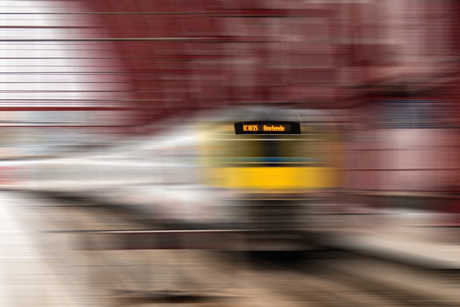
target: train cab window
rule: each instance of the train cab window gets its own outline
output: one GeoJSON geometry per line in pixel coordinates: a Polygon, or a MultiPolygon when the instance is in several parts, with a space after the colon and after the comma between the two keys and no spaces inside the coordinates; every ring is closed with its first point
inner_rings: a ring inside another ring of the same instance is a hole
{"type": "Polygon", "coordinates": [[[286,136],[265,135],[263,136],[252,136],[252,139],[234,140],[227,142],[225,148],[222,148],[221,155],[222,161],[227,164],[237,164],[241,166],[252,166],[256,165],[265,166],[281,166],[294,163],[302,163],[311,158],[308,153],[304,139],[298,138],[287,139],[286,136]]]}
{"type": "Polygon", "coordinates": [[[263,152],[266,157],[272,158],[276,158],[281,156],[279,142],[276,142],[276,136],[271,135],[267,135],[264,137],[264,141],[262,141],[263,152]]]}
{"type": "Polygon", "coordinates": [[[325,163],[329,160],[330,150],[327,145],[328,141],[326,137],[328,133],[327,128],[319,125],[311,125],[300,135],[244,135],[236,137],[233,133],[219,133],[216,137],[211,151],[214,163],[220,164],[222,166],[255,167],[259,166],[270,167],[294,167],[308,164],[310,166],[314,163],[325,163]]]}

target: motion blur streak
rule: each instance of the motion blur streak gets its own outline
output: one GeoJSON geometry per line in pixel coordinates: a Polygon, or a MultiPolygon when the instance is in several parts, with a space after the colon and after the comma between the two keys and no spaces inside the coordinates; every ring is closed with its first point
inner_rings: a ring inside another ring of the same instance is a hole
{"type": "Polygon", "coordinates": [[[230,305],[297,306],[460,306],[458,287],[460,206],[459,70],[460,42],[460,1],[378,0],[61,0],[48,1],[0,0],[0,306],[99,306],[185,302],[198,304],[229,299],[230,305]]]}

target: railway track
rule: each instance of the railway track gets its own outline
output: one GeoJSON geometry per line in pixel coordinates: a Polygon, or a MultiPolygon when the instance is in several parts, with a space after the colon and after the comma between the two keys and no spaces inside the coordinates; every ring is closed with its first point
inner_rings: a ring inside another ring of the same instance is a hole
{"type": "MultiPolygon", "coordinates": [[[[103,230],[141,230],[149,227],[132,216],[102,207],[62,200],[38,199],[26,200],[27,206],[15,206],[16,212],[31,231],[44,252],[50,257],[53,266],[74,293],[74,297],[84,306],[156,306],[163,304],[167,306],[183,303],[194,306],[258,306],[313,307],[374,306],[378,307],[411,306],[460,306],[460,298],[454,295],[454,291],[443,292],[443,286],[430,290],[428,284],[415,286],[413,273],[407,272],[393,276],[400,281],[406,279],[406,286],[378,273],[371,276],[356,267],[372,265],[358,260],[354,266],[342,260],[319,261],[316,270],[299,266],[290,266],[258,257],[250,258],[240,253],[237,258],[232,253],[193,250],[95,251],[84,251],[77,248],[80,241],[92,231],[103,230]]],[[[22,202],[19,196],[16,201],[22,202]]]]}

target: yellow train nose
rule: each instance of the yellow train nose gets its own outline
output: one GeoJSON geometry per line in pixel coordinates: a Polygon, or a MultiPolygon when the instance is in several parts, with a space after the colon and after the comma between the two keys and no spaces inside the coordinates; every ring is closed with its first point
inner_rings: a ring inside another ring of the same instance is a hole
{"type": "Polygon", "coordinates": [[[334,187],[338,184],[336,176],[337,172],[336,168],[320,167],[224,167],[214,169],[215,175],[212,181],[213,185],[229,189],[250,190],[262,190],[266,192],[273,191],[283,191],[321,189],[334,187]]]}

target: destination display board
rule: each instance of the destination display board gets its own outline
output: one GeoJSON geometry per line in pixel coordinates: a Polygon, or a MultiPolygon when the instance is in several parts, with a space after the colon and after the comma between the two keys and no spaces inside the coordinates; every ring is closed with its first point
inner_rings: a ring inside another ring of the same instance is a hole
{"type": "Polygon", "coordinates": [[[300,124],[296,122],[266,121],[252,121],[250,122],[238,122],[234,124],[235,130],[236,135],[246,134],[301,134],[300,124]]]}

